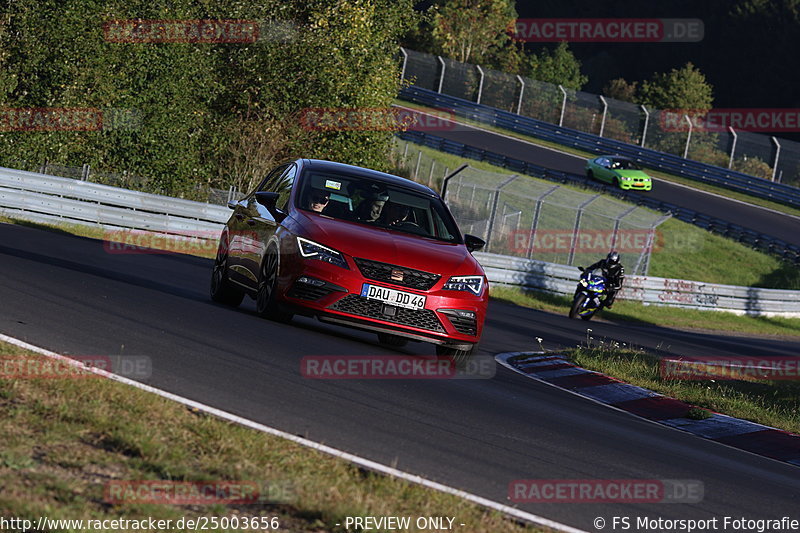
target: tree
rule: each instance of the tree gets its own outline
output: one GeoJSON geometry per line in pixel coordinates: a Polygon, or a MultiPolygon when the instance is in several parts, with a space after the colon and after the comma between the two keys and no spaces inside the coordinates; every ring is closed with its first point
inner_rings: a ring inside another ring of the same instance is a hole
{"type": "Polygon", "coordinates": [[[637,103],[637,96],[638,82],[628,82],[623,78],[619,78],[609,81],[602,91],[605,96],[615,99],[632,103],[637,103]]]}
{"type": "Polygon", "coordinates": [[[561,85],[569,89],[579,90],[589,79],[580,72],[581,64],[569,49],[567,43],[563,41],[552,51],[546,48],[537,54],[532,54],[528,59],[528,76],[537,80],[561,85]]]}
{"type": "Polygon", "coordinates": [[[655,73],[650,80],[643,82],[639,94],[639,103],[662,110],[673,109],[700,111],[705,111],[711,109],[713,102],[713,88],[706,80],[705,76],[690,62],[680,69],[673,69],[667,73],[655,73]]]}
{"type": "MultiPolygon", "coordinates": [[[[430,21],[434,52],[462,62],[468,62],[480,64],[497,64],[496,59],[515,53],[518,49],[512,46],[511,34],[517,15],[513,2],[509,0],[446,0],[443,4],[430,7],[430,21]]],[[[509,63],[508,57],[504,57],[502,62],[509,63]]]]}

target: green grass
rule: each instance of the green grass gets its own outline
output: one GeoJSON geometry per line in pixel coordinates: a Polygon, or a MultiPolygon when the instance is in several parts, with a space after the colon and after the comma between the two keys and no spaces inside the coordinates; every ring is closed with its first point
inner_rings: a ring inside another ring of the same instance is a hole
{"type": "MultiPolygon", "coordinates": [[[[678,329],[695,329],[735,332],[745,334],[790,336],[800,336],[800,319],[776,317],[757,317],[741,316],[726,312],[704,311],[664,306],[647,305],[637,302],[617,300],[611,310],[605,309],[600,312],[595,319],[632,323],[649,324],[678,329]]],[[[490,292],[493,299],[529,308],[550,312],[567,316],[571,305],[571,297],[531,291],[525,292],[517,288],[492,285],[490,292]]]]}
{"type": "Polygon", "coordinates": [[[690,410],[686,418],[698,419],[707,418],[709,414],[706,409],[793,432],[800,433],[800,384],[796,381],[681,380],[674,379],[662,374],[658,357],[644,351],[619,347],[616,343],[602,343],[598,340],[592,340],[590,345],[577,348],[565,354],[571,361],[579,366],[606,374],[637,386],[643,387],[701,408],[690,410]]]}
{"type": "MultiPolygon", "coordinates": [[[[648,169],[648,173],[656,178],[675,183],[689,186],[693,188],[764,207],[780,212],[800,217],[800,209],[765,199],[755,197],[728,189],[699,182],[694,180],[652,169],[648,169]]],[[[597,154],[558,144],[497,127],[466,119],[458,116],[457,120],[465,124],[475,126],[492,132],[499,133],[538,145],[585,158],[594,158],[597,154]]],[[[425,111],[437,111],[431,108],[402,100],[396,100],[394,104],[425,111]]]]}
{"type": "MultiPolygon", "coordinates": [[[[0,456],[0,506],[3,516],[35,520],[40,516],[61,519],[177,519],[203,516],[278,517],[282,531],[311,532],[345,532],[341,524],[346,516],[452,516],[465,532],[492,531],[504,533],[532,531],[495,512],[491,512],[456,497],[360,469],[348,463],[291,442],[212,417],[126,385],[99,378],[63,379],[30,379],[6,375],[0,382],[0,425],[4,440],[0,456]],[[219,504],[173,504],[109,501],[104,492],[109,481],[252,482],[268,497],[255,503],[219,504]]],[[[0,361],[23,357],[39,365],[46,359],[0,342],[0,361]]]]}

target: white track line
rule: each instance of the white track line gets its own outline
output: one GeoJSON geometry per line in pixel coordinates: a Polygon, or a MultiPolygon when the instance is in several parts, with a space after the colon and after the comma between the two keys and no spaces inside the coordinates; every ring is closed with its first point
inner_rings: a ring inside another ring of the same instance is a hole
{"type": "Polygon", "coordinates": [[[81,362],[20,340],[0,333],[0,340],[22,348],[66,363],[103,376],[107,378],[157,395],[195,409],[258,431],[282,438],[374,471],[459,497],[485,507],[505,514],[514,518],[568,533],[589,533],[582,530],[530,513],[448,486],[343,451],[264,425],[212,407],[132,380],[92,366],[84,366],[81,362]]]}
{"type": "MultiPolygon", "coordinates": [[[[583,161],[588,158],[547,146],[538,144],[528,140],[482,128],[478,126],[461,122],[444,116],[446,120],[455,124],[512,140],[568,156],[583,161]]],[[[692,186],[679,183],[663,178],[653,178],[675,186],[712,196],[751,207],[761,209],[776,214],[800,220],[800,216],[794,215],[726,196],[721,194],[694,188],[692,186]]],[[[442,119],[443,117],[420,110],[399,105],[393,103],[393,106],[442,119]]]]}

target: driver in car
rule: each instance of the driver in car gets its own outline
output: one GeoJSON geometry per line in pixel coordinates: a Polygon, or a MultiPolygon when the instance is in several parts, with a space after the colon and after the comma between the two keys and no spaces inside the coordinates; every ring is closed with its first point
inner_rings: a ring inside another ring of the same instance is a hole
{"type": "Polygon", "coordinates": [[[384,193],[380,193],[368,198],[364,199],[359,206],[357,219],[362,222],[373,223],[377,222],[380,217],[384,207],[389,198],[388,194],[384,193]]]}
{"type": "Polygon", "coordinates": [[[390,226],[395,226],[400,225],[407,221],[410,213],[410,208],[407,206],[395,203],[389,203],[386,207],[385,211],[386,215],[385,217],[386,223],[390,226]]]}

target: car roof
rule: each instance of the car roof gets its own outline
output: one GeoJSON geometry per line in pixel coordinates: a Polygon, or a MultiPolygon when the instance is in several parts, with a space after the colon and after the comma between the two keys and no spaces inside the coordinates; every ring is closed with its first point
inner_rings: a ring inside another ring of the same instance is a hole
{"type": "Polygon", "coordinates": [[[301,159],[303,168],[318,171],[340,173],[360,177],[367,178],[384,183],[412,190],[426,195],[439,196],[436,192],[426,186],[404,178],[375,170],[366,168],[332,161],[313,159],[301,159]]]}

